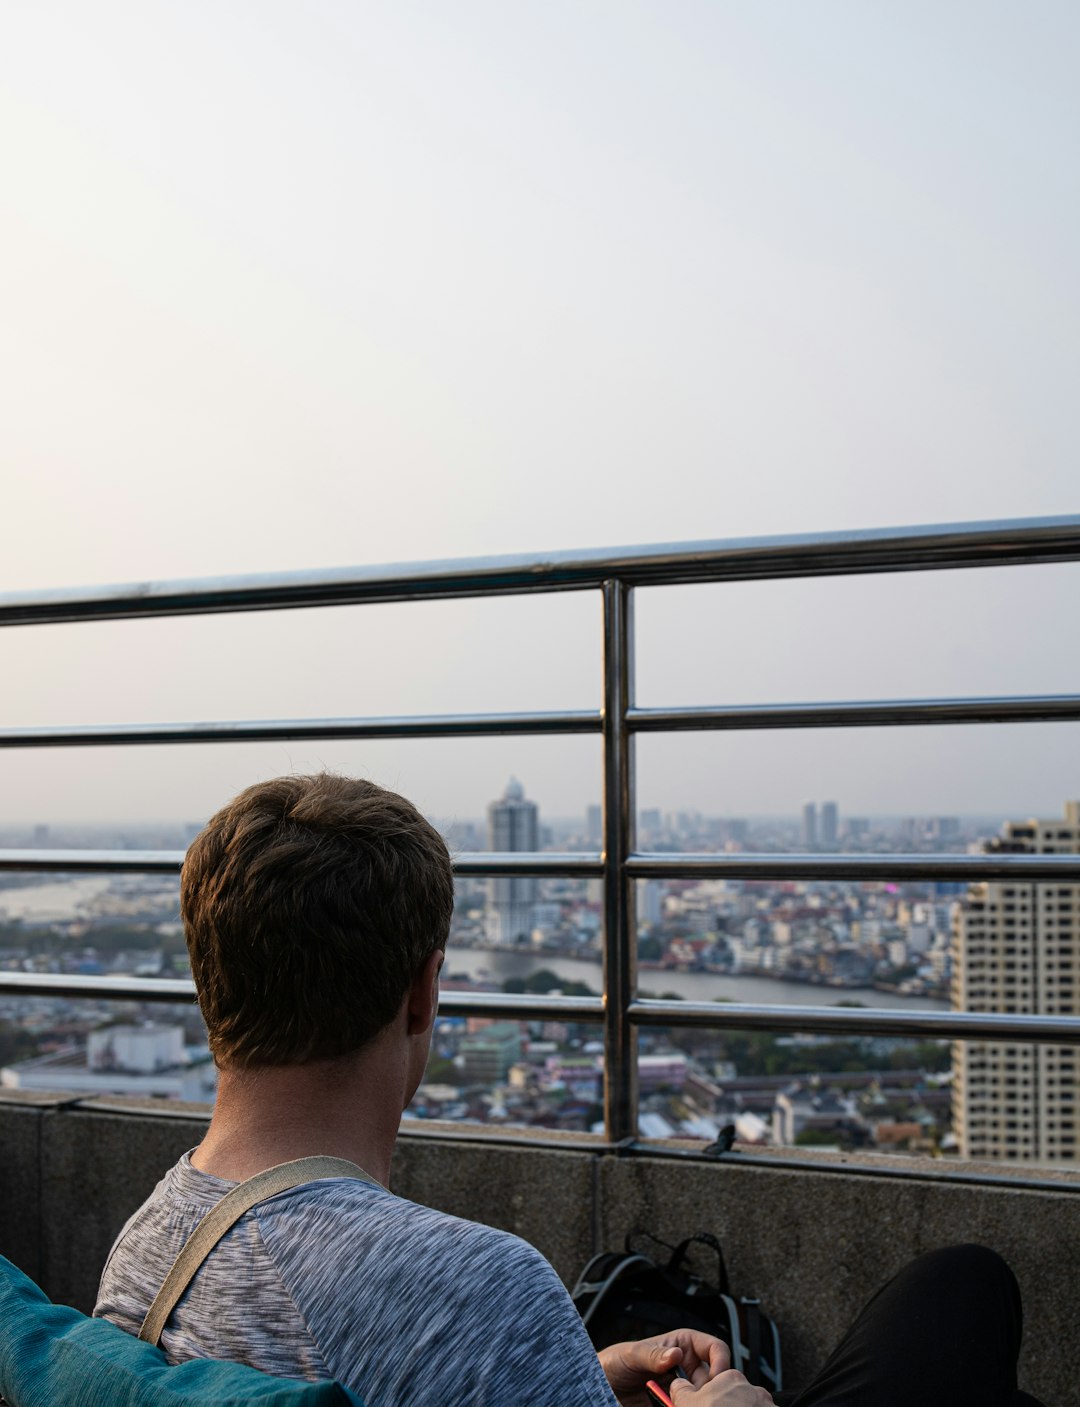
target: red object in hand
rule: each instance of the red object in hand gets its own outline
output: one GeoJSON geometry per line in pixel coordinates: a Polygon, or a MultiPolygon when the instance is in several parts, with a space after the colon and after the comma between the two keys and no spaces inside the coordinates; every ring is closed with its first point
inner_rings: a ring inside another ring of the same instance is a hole
{"type": "Polygon", "coordinates": [[[654,1380],[649,1380],[646,1384],[646,1389],[653,1401],[661,1407],[673,1407],[672,1400],[666,1391],[659,1383],[654,1380]]]}

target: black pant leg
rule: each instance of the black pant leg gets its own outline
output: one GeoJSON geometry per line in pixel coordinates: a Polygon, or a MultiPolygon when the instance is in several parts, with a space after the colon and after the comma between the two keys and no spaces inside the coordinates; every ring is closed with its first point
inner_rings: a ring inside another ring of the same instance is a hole
{"type": "Polygon", "coordinates": [[[911,1262],[872,1298],[812,1383],[800,1393],[781,1398],[796,1407],[1015,1407],[1033,1400],[1017,1392],[1016,1367],[1022,1333],[1022,1315],[1018,1285],[1010,1269],[996,1253],[974,1244],[933,1251],[911,1262]]]}

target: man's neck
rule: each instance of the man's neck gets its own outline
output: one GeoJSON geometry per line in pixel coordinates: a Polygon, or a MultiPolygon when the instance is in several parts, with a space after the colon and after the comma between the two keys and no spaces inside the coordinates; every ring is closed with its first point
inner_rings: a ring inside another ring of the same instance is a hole
{"type": "Polygon", "coordinates": [[[206,1137],[191,1157],[196,1169],[238,1182],[277,1164],[312,1155],[336,1156],[355,1163],[386,1186],[403,1103],[404,1072],[377,1046],[345,1060],[298,1065],[221,1071],[214,1113],[206,1137]]]}

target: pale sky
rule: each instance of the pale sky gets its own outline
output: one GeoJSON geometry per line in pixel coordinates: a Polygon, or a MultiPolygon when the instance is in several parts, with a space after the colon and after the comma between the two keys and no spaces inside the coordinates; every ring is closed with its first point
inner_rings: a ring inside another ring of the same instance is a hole
{"type": "MultiPolygon", "coordinates": [[[[1073,3],[657,2],[442,2],[12,0],[0,10],[0,591],[481,554],[1078,512],[1080,309],[1079,11],[1073,3]]],[[[0,631],[0,725],[580,706],[598,702],[598,602],[577,597],[0,631]]],[[[641,598],[641,693],[647,704],[1076,690],[1078,566],[651,592],[641,598]]],[[[731,814],[782,811],[834,796],[846,812],[1048,812],[1080,792],[1080,736],[1070,724],[1033,727],[708,737],[641,744],[642,803],[731,814]]],[[[599,796],[599,744],[575,740],[0,753],[0,820],[200,816],[255,776],[328,764],[399,786],[433,814],[476,816],[514,771],[549,814],[571,814],[599,796]]]]}

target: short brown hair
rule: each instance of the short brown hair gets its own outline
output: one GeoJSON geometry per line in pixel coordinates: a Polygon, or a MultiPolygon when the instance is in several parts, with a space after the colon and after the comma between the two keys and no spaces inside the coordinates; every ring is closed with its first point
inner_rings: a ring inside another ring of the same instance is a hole
{"type": "Polygon", "coordinates": [[[406,799],[368,781],[323,773],[283,777],[247,788],[213,817],[188,850],[181,878],[181,909],[193,974],[213,1056],[220,1066],[246,1067],[293,1064],[338,1058],[362,1047],[395,1017],[413,979],[431,953],[446,946],[453,904],[453,880],[448,850],[441,836],[406,799]]]}

